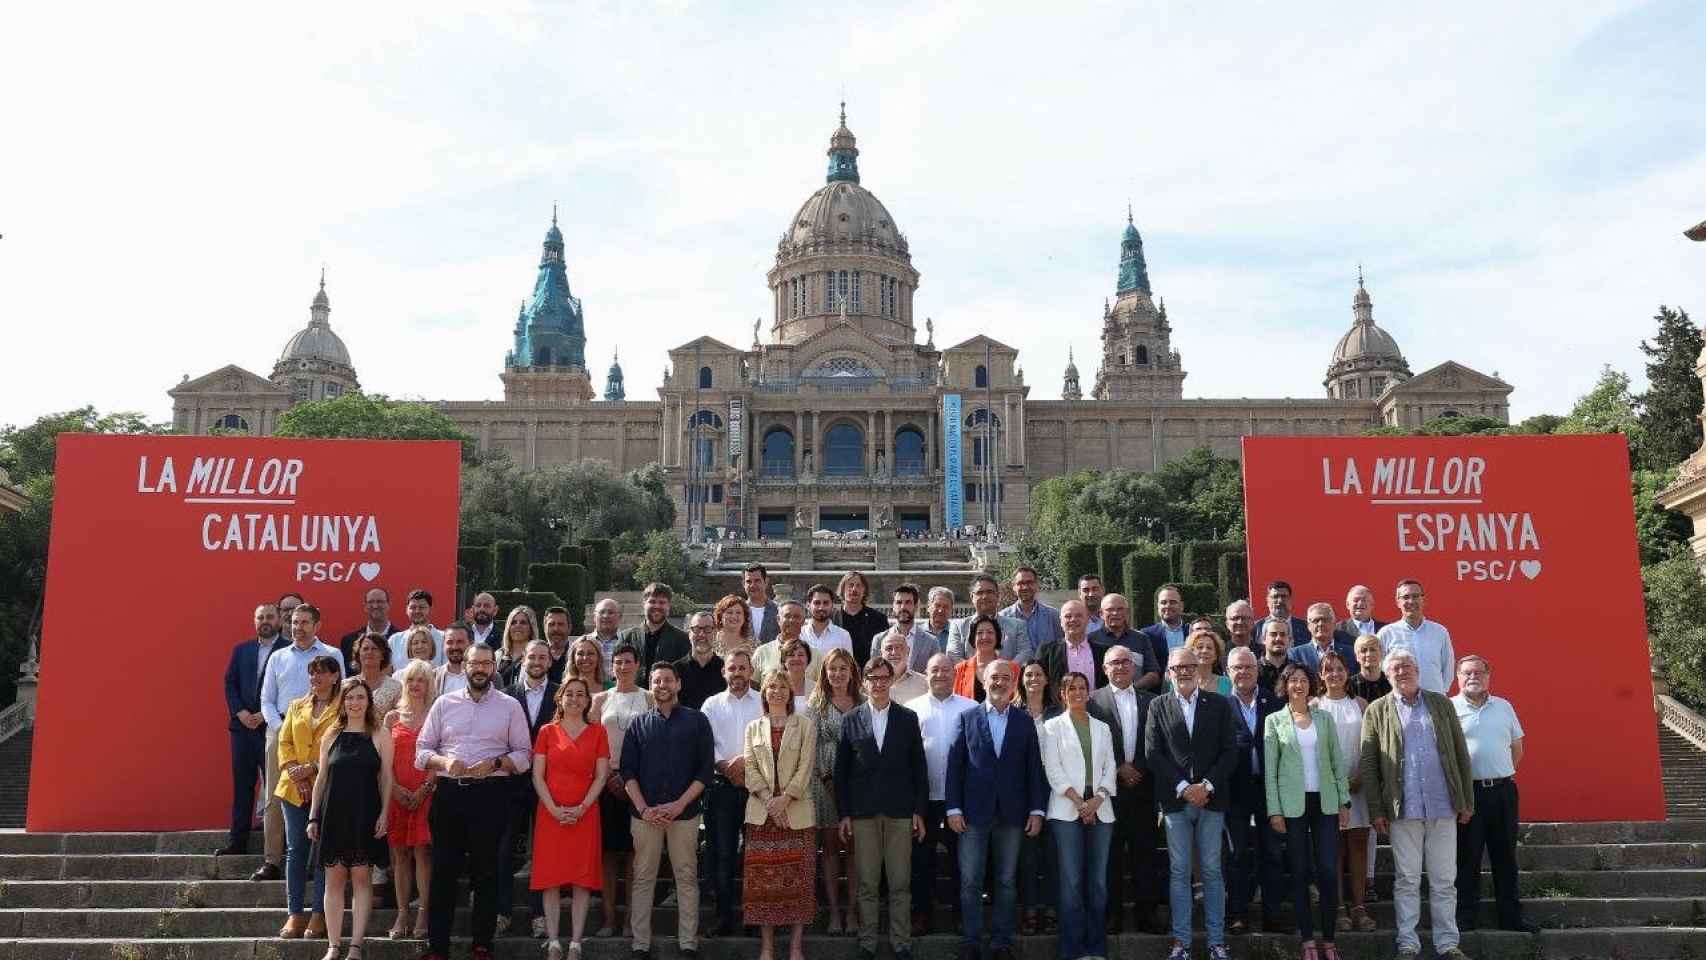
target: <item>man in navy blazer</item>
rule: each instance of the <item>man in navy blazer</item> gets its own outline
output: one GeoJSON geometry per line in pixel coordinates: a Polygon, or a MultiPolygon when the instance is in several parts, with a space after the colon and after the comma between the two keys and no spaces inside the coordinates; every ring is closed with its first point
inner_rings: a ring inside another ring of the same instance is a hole
{"type": "Polygon", "coordinates": [[[921,729],[916,713],[890,700],[889,691],[895,675],[892,664],[878,656],[865,664],[864,675],[867,699],[844,717],[836,750],[833,778],[842,839],[852,839],[858,876],[860,960],[873,960],[877,950],[878,888],[886,872],[889,888],[890,942],[896,960],[911,960],[911,855],[914,841],[924,838],[924,817],[929,807],[929,783],[921,729]]]}
{"type": "Polygon", "coordinates": [[[985,704],[960,714],[958,732],[950,746],[946,776],[946,814],[949,828],[958,834],[962,928],[961,960],[976,960],[980,955],[985,865],[992,855],[994,898],[989,920],[993,960],[1013,960],[1016,914],[1016,874],[1022,836],[1037,836],[1041,831],[1048,791],[1041,763],[1037,731],[1028,711],[1011,703],[1017,680],[1012,662],[998,659],[984,667],[985,704]]]}
{"type": "Polygon", "coordinates": [[[255,637],[236,643],[230,655],[224,677],[224,688],[229,720],[228,725],[233,783],[233,796],[228,843],[214,851],[216,855],[246,855],[255,810],[257,780],[265,777],[265,722],[259,709],[264,664],[271,653],[290,642],[280,634],[278,608],[273,602],[257,605],[254,612],[255,637]]]}
{"type": "Polygon", "coordinates": [[[1267,930],[1278,932],[1287,928],[1277,925],[1286,893],[1282,880],[1283,836],[1273,830],[1268,819],[1264,781],[1264,730],[1267,716],[1285,707],[1278,695],[1258,683],[1259,666],[1254,653],[1246,648],[1236,648],[1228,654],[1228,673],[1234,688],[1229,698],[1234,712],[1234,739],[1239,759],[1229,778],[1229,803],[1226,826],[1232,852],[1226,868],[1228,896],[1227,916],[1232,935],[1247,933],[1249,904],[1259,882],[1267,930]]]}
{"type": "MultiPolygon", "coordinates": [[[[1158,588],[1154,599],[1158,620],[1138,631],[1148,639],[1152,656],[1158,669],[1162,668],[1167,663],[1170,650],[1183,645],[1188,635],[1188,625],[1184,618],[1184,605],[1179,585],[1169,583],[1158,588]]],[[[1163,668],[1160,687],[1165,690],[1167,677],[1163,668]]]]}
{"type": "Polygon", "coordinates": [[[1107,871],[1108,932],[1123,933],[1128,870],[1138,929],[1146,933],[1155,933],[1155,911],[1160,895],[1159,869],[1155,852],[1158,845],[1157,813],[1145,756],[1146,723],[1155,695],[1136,687],[1136,678],[1148,654],[1119,644],[1108,648],[1104,662],[1109,684],[1094,691],[1087,706],[1089,713],[1110,726],[1116,762],[1116,792],[1112,803],[1115,817],[1107,871]]]}

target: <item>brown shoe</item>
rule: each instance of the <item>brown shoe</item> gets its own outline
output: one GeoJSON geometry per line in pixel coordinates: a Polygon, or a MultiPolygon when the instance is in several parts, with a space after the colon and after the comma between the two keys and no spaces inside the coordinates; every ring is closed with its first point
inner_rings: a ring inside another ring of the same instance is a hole
{"type": "Polygon", "coordinates": [[[290,915],[285,925],[280,929],[278,936],[283,939],[298,939],[302,938],[309,922],[300,915],[290,915]]]}
{"type": "Polygon", "coordinates": [[[316,939],[325,937],[327,932],[325,915],[321,912],[316,911],[311,914],[304,937],[316,939]]]}

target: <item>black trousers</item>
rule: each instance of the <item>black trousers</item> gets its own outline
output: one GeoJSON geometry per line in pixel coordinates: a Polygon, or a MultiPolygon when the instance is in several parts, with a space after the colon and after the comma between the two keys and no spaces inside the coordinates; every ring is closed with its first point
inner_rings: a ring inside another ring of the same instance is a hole
{"type": "MultiPolygon", "coordinates": [[[[538,800],[533,788],[530,773],[510,778],[514,782],[504,829],[500,835],[498,843],[498,865],[495,872],[495,916],[506,916],[512,912],[515,886],[514,878],[520,862],[525,861],[531,849],[531,837],[538,800]]],[[[543,915],[542,892],[532,892],[528,898],[533,917],[543,915]]]]}
{"type": "Polygon", "coordinates": [[[1145,927],[1153,923],[1154,910],[1160,897],[1162,860],[1157,856],[1159,838],[1158,815],[1151,791],[1145,782],[1115,794],[1114,801],[1115,820],[1107,870],[1107,900],[1110,919],[1121,918],[1128,898],[1135,903],[1138,924],[1145,927]]]}
{"type": "Polygon", "coordinates": [[[1264,918],[1277,917],[1287,897],[1283,883],[1284,838],[1273,830],[1269,823],[1261,781],[1246,779],[1229,805],[1225,823],[1231,851],[1224,864],[1227,893],[1226,918],[1247,920],[1250,903],[1258,886],[1262,893],[1264,918]]]}
{"type": "Polygon", "coordinates": [[[925,835],[923,840],[914,842],[911,865],[911,908],[914,913],[928,914],[937,897],[936,878],[938,874],[938,845],[945,847],[947,868],[952,882],[943,903],[957,903],[959,884],[957,845],[958,835],[946,827],[946,802],[931,800],[925,820],[925,835]]]}
{"type": "Polygon", "coordinates": [[[737,923],[741,916],[737,913],[738,885],[741,869],[740,842],[749,792],[743,787],[737,786],[721,776],[715,776],[706,807],[705,827],[707,844],[708,871],[716,898],[718,919],[737,923]]]}
{"type": "Polygon", "coordinates": [[[256,803],[257,781],[264,781],[265,743],[265,725],[253,730],[245,728],[239,731],[229,731],[233,787],[233,797],[229,833],[230,846],[241,847],[245,845],[251,832],[256,803]]]}
{"type": "Polygon", "coordinates": [[[1518,789],[1514,780],[1508,778],[1495,781],[1476,780],[1474,784],[1475,813],[1468,824],[1458,825],[1458,844],[1457,911],[1460,921],[1477,919],[1481,897],[1480,872],[1484,849],[1492,869],[1498,925],[1512,928],[1522,922],[1522,910],[1518,890],[1518,873],[1516,850],[1519,809],[1518,789]]]}
{"type": "Polygon", "coordinates": [[[1319,894],[1319,928],[1323,941],[1334,941],[1338,893],[1337,851],[1339,836],[1336,811],[1322,811],[1319,792],[1307,792],[1304,816],[1286,818],[1285,844],[1292,876],[1292,897],[1300,938],[1306,942],[1315,938],[1315,931],[1310,906],[1309,883],[1313,881],[1319,894]]]}
{"type": "Polygon", "coordinates": [[[509,777],[459,781],[440,777],[429,815],[433,843],[429,917],[429,946],[432,953],[448,956],[460,875],[466,870],[474,899],[470,926],[474,946],[492,947],[496,918],[495,887],[499,848],[510,815],[514,784],[509,777]]]}

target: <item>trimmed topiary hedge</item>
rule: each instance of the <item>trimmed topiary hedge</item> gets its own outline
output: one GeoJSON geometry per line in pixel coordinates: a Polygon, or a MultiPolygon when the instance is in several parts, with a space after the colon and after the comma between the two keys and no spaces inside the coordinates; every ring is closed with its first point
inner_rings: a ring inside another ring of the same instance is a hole
{"type": "Polygon", "coordinates": [[[1240,599],[1250,599],[1248,578],[1247,555],[1243,552],[1221,554],[1218,560],[1218,574],[1217,579],[1220,589],[1219,601],[1222,611],[1233,602],[1240,599]]]}
{"type": "Polygon", "coordinates": [[[581,545],[586,552],[586,565],[589,578],[589,588],[592,594],[602,590],[610,590],[613,584],[614,573],[612,541],[607,538],[589,538],[583,540],[581,545]]]}
{"type": "Polygon", "coordinates": [[[562,599],[556,593],[513,590],[491,591],[498,606],[499,613],[497,618],[500,623],[516,607],[525,605],[533,611],[535,622],[542,625],[544,612],[548,607],[565,605],[562,599]]]}
{"type": "MultiPolygon", "coordinates": [[[[1126,595],[1133,623],[1140,625],[1152,622],[1155,610],[1154,603],[1155,592],[1170,579],[1169,561],[1165,553],[1155,552],[1133,551],[1125,557],[1119,589],[1126,595]]],[[[1114,586],[1110,584],[1109,591],[1115,590],[1114,586]]]]}
{"type": "Polygon", "coordinates": [[[558,549],[556,562],[564,564],[575,564],[585,567],[589,565],[588,552],[584,546],[579,545],[563,544],[558,549]]]}
{"type": "Polygon", "coordinates": [[[528,591],[543,593],[547,592],[557,594],[571,613],[571,624],[578,622],[583,617],[576,611],[584,609],[590,600],[587,572],[584,566],[571,563],[536,563],[528,565],[528,591]]]}
{"type": "Polygon", "coordinates": [[[1243,552],[1244,544],[1239,541],[1190,541],[1184,545],[1182,553],[1182,564],[1175,572],[1181,581],[1196,582],[1219,582],[1219,558],[1225,554],[1243,552]]]}
{"type": "Polygon", "coordinates": [[[1066,545],[1061,552],[1060,586],[1064,589],[1076,589],[1079,577],[1087,573],[1100,573],[1098,558],[1098,545],[1091,543],[1075,543],[1066,545]]]}
{"type": "Polygon", "coordinates": [[[507,591],[518,591],[525,585],[524,566],[526,559],[525,545],[521,541],[499,540],[492,545],[494,560],[492,581],[486,586],[507,591]]]}
{"type": "Polygon", "coordinates": [[[1180,585],[1186,613],[1190,616],[1216,614],[1219,590],[1218,584],[1211,582],[1187,582],[1180,585]]]}
{"type": "Polygon", "coordinates": [[[464,571],[461,583],[470,595],[474,592],[488,585],[492,578],[492,550],[490,546],[459,546],[457,552],[457,567],[464,571]]]}

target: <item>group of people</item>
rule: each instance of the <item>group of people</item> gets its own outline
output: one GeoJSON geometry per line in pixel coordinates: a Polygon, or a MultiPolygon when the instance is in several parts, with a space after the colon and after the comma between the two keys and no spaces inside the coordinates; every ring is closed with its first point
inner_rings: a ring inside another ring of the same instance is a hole
{"type": "Polygon", "coordinates": [[[354,912],[349,956],[359,957],[378,869],[388,865],[399,911],[391,936],[409,936],[408,904],[420,895],[413,935],[428,939],[427,959],[447,957],[458,881],[469,876],[475,958],[510,924],[517,869],[528,858],[533,929],[552,960],[582,955],[593,893],[602,901],[597,937],[617,934],[617,884],[628,879],[627,928],[636,960],[649,958],[661,862],[669,860],[682,957],[699,950],[701,845],[716,936],[758,927],[761,960],[775,960],[777,927],[788,928],[790,960],[802,960],[802,934],[826,900],[828,933],[856,935],[861,958],[875,957],[885,890],[890,949],[902,960],[931,925],[940,878],[957,889],[961,959],[1013,960],[1017,934],[1054,930],[1062,960],[1108,956],[1108,935],[1126,927],[1173,935],[1172,959],[1188,956],[1197,879],[1210,958],[1229,957],[1226,935],[1247,932],[1258,890],[1264,930],[1296,930],[1304,960],[1337,960],[1336,932],[1371,929],[1372,830],[1391,839],[1399,957],[1417,956],[1421,877],[1427,875],[1435,952],[1460,959],[1459,932],[1479,915],[1481,856],[1490,855],[1499,926],[1530,931],[1518,900],[1515,849],[1522,729],[1509,702],[1490,694],[1491,666],[1482,655],[1456,656],[1448,630],[1426,617],[1423,585],[1407,579],[1396,586],[1397,622],[1376,622],[1369,588],[1351,588],[1343,617],[1322,601],[1293,616],[1288,583],[1267,584],[1265,617],[1240,600],[1217,623],[1186,618],[1180,589],[1166,584],[1155,593],[1156,622],[1135,629],[1128,600],[1088,574],[1058,610],[1041,603],[1036,571],[1017,569],[1008,607],[993,576],[972,578],[972,614],[953,618],[953,591],[896,585],[887,612],[869,606],[870,582],[857,571],[777,604],[764,567],[744,570],[743,590],[673,626],[667,585],[647,586],[644,622],[624,631],[617,601],[598,602],[591,632],[573,639],[568,611],[515,609],[500,625],[490,594],[442,631],[431,625],[431,596],[411,593],[406,626],[391,625],[386,592],[368,592],[365,624],[333,647],[318,640],[320,612],[293,595],[256,608],[255,637],[236,646],[227,675],[235,791],[228,853],[246,850],[257,779],[266,782],[267,859],[254,878],[276,879],[282,859],[290,913],[282,937],[327,936],[337,958],[346,889],[354,912]],[[560,924],[564,891],[571,901],[567,949],[560,924]]]}

